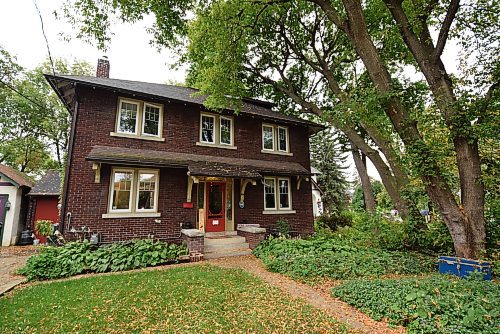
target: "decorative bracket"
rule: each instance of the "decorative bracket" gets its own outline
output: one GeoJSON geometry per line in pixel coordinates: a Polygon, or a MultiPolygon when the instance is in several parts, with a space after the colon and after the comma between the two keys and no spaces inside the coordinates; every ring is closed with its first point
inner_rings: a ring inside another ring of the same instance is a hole
{"type": "Polygon", "coordinates": [[[247,185],[250,183],[255,186],[256,184],[256,180],[252,179],[240,179],[240,203],[244,203],[244,196],[247,185]]]}
{"type": "Polygon", "coordinates": [[[303,176],[297,176],[297,190],[300,190],[300,187],[302,180],[309,181],[309,177],[303,176]]]}
{"type": "Polygon", "coordinates": [[[95,172],[95,183],[100,183],[101,165],[100,163],[93,163],[92,168],[95,172]]]}
{"type": "Polygon", "coordinates": [[[192,199],[192,191],[193,183],[199,184],[199,180],[198,178],[194,176],[188,175],[188,179],[187,194],[187,203],[191,203],[192,199]]]}

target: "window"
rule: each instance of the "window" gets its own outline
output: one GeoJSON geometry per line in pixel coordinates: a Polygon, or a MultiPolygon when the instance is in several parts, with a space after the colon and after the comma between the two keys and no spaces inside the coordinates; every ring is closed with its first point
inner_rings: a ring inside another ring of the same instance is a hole
{"type": "Polygon", "coordinates": [[[271,126],[263,125],[263,149],[266,150],[274,150],[274,128],[271,126]]]}
{"type": "Polygon", "coordinates": [[[287,155],[292,155],[289,151],[288,128],[286,127],[269,124],[262,124],[262,152],[267,153],[287,155]]]}
{"type": "Polygon", "coordinates": [[[116,132],[111,132],[110,136],[127,137],[136,138],[149,140],[164,141],[164,138],[160,138],[162,133],[163,109],[161,105],[146,102],[137,100],[132,100],[120,98],[119,103],[116,124],[116,132]]]}
{"type": "Polygon", "coordinates": [[[112,213],[157,212],[158,183],[158,171],[154,170],[124,169],[117,168],[112,170],[111,180],[110,203],[109,212],[112,213]]]}
{"type": "Polygon", "coordinates": [[[275,179],[273,178],[266,178],[264,181],[264,199],[265,209],[276,209],[275,192],[275,179]]]}
{"type": "Polygon", "coordinates": [[[292,207],[291,206],[290,179],[281,177],[265,177],[264,180],[264,211],[268,210],[277,212],[282,211],[291,211],[292,207]],[[277,184],[277,190],[275,189],[277,184]]]}
{"type": "Polygon", "coordinates": [[[277,129],[278,133],[278,150],[284,152],[288,152],[287,128],[282,127],[278,127],[277,129]]]}
{"type": "Polygon", "coordinates": [[[232,145],[232,119],[224,117],[220,117],[220,143],[226,145],[232,145]]]}
{"type": "Polygon", "coordinates": [[[136,134],[137,130],[137,116],[139,104],[134,102],[125,101],[121,101],[120,106],[119,117],[118,132],[123,133],[136,134]]]}
{"type": "Polygon", "coordinates": [[[202,113],[200,116],[200,138],[197,145],[204,146],[211,146],[220,148],[237,149],[234,145],[233,124],[233,118],[219,115],[202,113]]]}
{"type": "Polygon", "coordinates": [[[143,124],[143,129],[142,131],[144,135],[158,136],[159,132],[160,112],[160,108],[156,106],[151,105],[144,103],[143,124]]]}
{"type": "Polygon", "coordinates": [[[215,143],[214,132],[214,128],[215,118],[214,116],[202,115],[201,118],[201,141],[207,143],[215,143]]]}

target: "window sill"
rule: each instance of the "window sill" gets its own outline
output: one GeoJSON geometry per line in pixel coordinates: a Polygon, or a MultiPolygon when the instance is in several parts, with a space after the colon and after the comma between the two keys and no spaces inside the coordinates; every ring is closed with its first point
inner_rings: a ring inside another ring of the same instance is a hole
{"type": "Polygon", "coordinates": [[[107,213],[102,215],[102,218],[106,219],[119,218],[156,218],[161,217],[161,213],[155,212],[142,212],[136,213],[126,212],[120,213],[107,213]]]}
{"type": "Polygon", "coordinates": [[[146,140],[151,141],[159,141],[164,142],[166,138],[162,138],[154,136],[137,135],[133,134],[129,134],[113,132],[110,132],[110,136],[117,137],[129,138],[136,139],[146,140]]]}
{"type": "Polygon", "coordinates": [[[235,146],[229,145],[213,144],[200,142],[196,142],[197,147],[198,146],[209,147],[217,148],[228,149],[235,150],[238,148],[235,146]]]}
{"type": "Polygon", "coordinates": [[[293,153],[287,152],[274,151],[266,150],[261,150],[261,153],[271,154],[278,155],[289,156],[293,156],[293,153]]]}
{"type": "Polygon", "coordinates": [[[261,213],[264,214],[274,215],[283,214],[294,214],[297,212],[294,210],[265,210],[261,213]]]}

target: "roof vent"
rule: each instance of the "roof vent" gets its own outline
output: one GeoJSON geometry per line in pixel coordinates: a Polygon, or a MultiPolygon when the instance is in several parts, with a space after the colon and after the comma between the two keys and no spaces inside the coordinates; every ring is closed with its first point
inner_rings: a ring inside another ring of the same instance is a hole
{"type": "Polygon", "coordinates": [[[96,74],[96,77],[103,78],[109,78],[110,64],[109,59],[108,61],[107,56],[103,56],[102,58],[98,59],[96,74]]]}

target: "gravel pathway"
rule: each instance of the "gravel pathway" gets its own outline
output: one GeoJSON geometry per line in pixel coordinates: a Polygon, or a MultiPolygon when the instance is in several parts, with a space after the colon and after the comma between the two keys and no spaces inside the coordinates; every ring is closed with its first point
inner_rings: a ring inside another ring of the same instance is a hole
{"type": "Polygon", "coordinates": [[[340,322],[348,325],[355,329],[366,333],[375,334],[399,334],[406,333],[404,327],[390,328],[388,324],[383,322],[378,322],[372,319],[358,310],[336,298],[331,297],[327,291],[330,290],[320,287],[314,287],[295,281],[290,278],[280,274],[267,271],[260,261],[252,255],[247,256],[229,257],[216,259],[205,261],[210,264],[223,267],[232,268],[240,268],[262,279],[268,283],[295,297],[301,298],[310,304],[326,312],[335,318],[340,322]]]}

